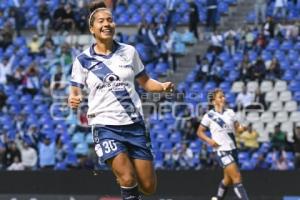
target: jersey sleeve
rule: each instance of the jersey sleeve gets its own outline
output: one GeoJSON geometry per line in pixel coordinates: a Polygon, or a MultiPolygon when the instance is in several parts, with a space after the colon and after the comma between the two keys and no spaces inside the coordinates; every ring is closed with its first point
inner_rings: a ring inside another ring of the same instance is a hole
{"type": "Polygon", "coordinates": [[[142,75],[146,73],[145,70],[144,66],[141,60],[137,51],[136,50],[135,48],[134,50],[133,63],[133,67],[135,78],[137,78],[142,75]]]}
{"type": "Polygon", "coordinates": [[[210,121],[208,115],[208,114],[205,114],[202,119],[200,125],[204,126],[204,128],[205,126],[208,130],[210,125],[210,121]]]}
{"type": "Polygon", "coordinates": [[[73,63],[72,67],[71,80],[71,85],[77,87],[83,88],[84,87],[87,76],[87,70],[84,68],[82,66],[77,57],[73,63]]]}

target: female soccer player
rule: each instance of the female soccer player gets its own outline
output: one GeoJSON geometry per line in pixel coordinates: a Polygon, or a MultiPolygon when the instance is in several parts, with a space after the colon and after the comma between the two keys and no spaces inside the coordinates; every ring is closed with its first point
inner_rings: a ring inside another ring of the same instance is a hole
{"type": "Polygon", "coordinates": [[[235,193],[239,199],[244,200],[248,200],[247,194],[242,184],[241,178],[241,174],[238,167],[236,144],[234,134],[236,132],[240,133],[246,129],[246,128],[240,125],[236,118],[234,111],[230,109],[225,109],[225,99],[224,92],[220,89],[215,89],[212,93],[210,97],[210,103],[212,103],[214,108],[210,110],[204,115],[200,125],[198,129],[197,134],[199,138],[206,142],[216,151],[219,163],[223,167],[224,171],[224,177],[219,186],[217,194],[217,197],[213,197],[212,200],[222,200],[226,194],[227,190],[230,185],[233,185],[235,193]],[[204,132],[209,129],[212,136],[208,137],[204,132]]]}
{"type": "Polygon", "coordinates": [[[152,79],[145,73],[144,66],[141,61],[137,52],[133,46],[116,42],[113,38],[115,31],[115,24],[113,20],[112,14],[109,9],[96,6],[92,6],[89,22],[90,32],[94,37],[96,42],[76,57],[72,69],[70,94],[68,100],[71,108],[77,108],[82,100],[82,89],[85,85],[89,90],[88,103],[88,121],[92,128],[92,132],[95,145],[95,150],[100,160],[110,166],[121,188],[121,194],[123,199],[138,200],[142,198],[141,193],[148,195],[154,193],[156,189],[156,175],[153,166],[149,142],[145,134],[145,126],[143,118],[142,107],[141,101],[135,89],[135,79],[146,91],[155,92],[172,92],[174,85],[170,82],[166,82],[162,83],[152,79]]]}

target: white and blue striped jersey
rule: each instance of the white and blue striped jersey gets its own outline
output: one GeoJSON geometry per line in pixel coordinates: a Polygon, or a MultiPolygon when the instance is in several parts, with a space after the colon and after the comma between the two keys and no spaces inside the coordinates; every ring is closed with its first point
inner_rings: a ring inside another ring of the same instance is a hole
{"type": "Polygon", "coordinates": [[[72,67],[71,85],[82,88],[85,86],[89,89],[88,104],[88,117],[89,125],[126,125],[143,120],[143,114],[141,101],[136,91],[134,82],[135,78],[145,73],[144,66],[141,61],[137,52],[134,47],[126,44],[120,43],[114,41],[114,45],[113,52],[109,55],[99,55],[94,50],[94,44],[76,57],[72,67]]]}
{"type": "Polygon", "coordinates": [[[212,139],[216,141],[220,146],[219,147],[214,149],[214,150],[221,151],[229,151],[235,149],[236,149],[236,144],[234,135],[235,131],[234,124],[237,120],[236,116],[233,110],[231,109],[225,109],[223,113],[222,113],[217,112],[213,109],[207,112],[203,117],[200,124],[210,130],[212,139]]]}

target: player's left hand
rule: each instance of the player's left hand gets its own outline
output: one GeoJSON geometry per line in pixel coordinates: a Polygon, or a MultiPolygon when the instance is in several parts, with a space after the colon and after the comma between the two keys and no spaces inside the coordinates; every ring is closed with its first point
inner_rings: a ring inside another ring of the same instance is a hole
{"type": "Polygon", "coordinates": [[[162,83],[163,88],[163,92],[173,92],[174,90],[174,84],[171,82],[166,82],[162,83]]]}

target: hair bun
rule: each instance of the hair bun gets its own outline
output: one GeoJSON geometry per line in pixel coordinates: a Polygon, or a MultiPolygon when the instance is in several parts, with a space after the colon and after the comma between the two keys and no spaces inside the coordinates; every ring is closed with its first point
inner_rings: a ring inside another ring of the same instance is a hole
{"type": "Polygon", "coordinates": [[[90,13],[91,13],[97,9],[100,8],[106,8],[106,6],[103,0],[94,0],[96,1],[92,1],[89,5],[89,9],[90,13]]]}

